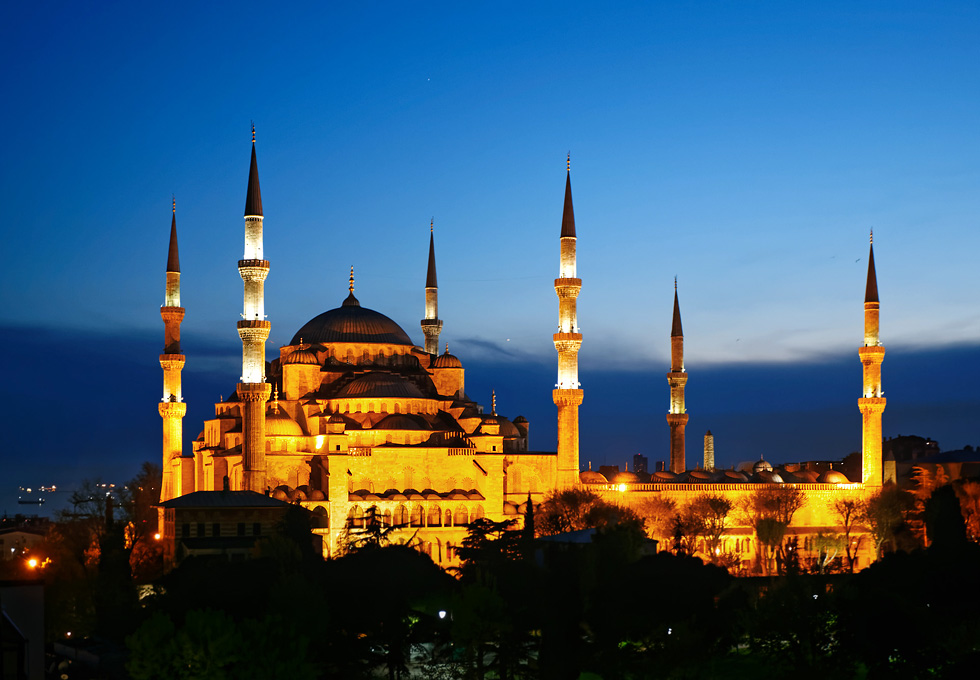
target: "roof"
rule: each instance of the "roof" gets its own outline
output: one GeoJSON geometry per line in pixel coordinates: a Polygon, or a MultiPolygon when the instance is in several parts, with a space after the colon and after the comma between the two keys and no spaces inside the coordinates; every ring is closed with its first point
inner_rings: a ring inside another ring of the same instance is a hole
{"type": "Polygon", "coordinates": [[[289,344],[296,345],[302,343],[375,343],[395,345],[415,346],[408,335],[398,324],[388,317],[376,311],[361,306],[351,293],[342,306],[325,312],[308,321],[293,337],[289,344]]]}
{"type": "Polygon", "coordinates": [[[576,237],[576,233],[570,181],[570,169],[566,177],[566,183],[562,221],[561,233],[561,237],[576,237]]]}
{"type": "Polygon", "coordinates": [[[175,209],[174,206],[171,229],[166,272],[180,272],[176,224],[175,209]]]}
{"type": "Polygon", "coordinates": [[[170,509],[218,508],[278,508],[287,507],[289,504],[253,491],[197,491],[160,503],[159,507],[170,509]]]}
{"type": "Polygon", "coordinates": [[[248,184],[244,216],[263,216],[261,195],[260,190],[255,144],[253,138],[248,184]]]}
{"type": "Polygon", "coordinates": [[[437,288],[436,266],[434,250],[434,235],[430,230],[430,239],[427,271],[426,284],[425,283],[426,288],[437,288]]]}
{"type": "Polygon", "coordinates": [[[671,337],[683,337],[683,332],[677,290],[675,281],[675,289],[671,337]]]}
{"type": "Polygon", "coordinates": [[[876,280],[876,275],[873,250],[873,243],[870,247],[869,256],[869,262],[866,292],[865,302],[879,302],[878,292],[876,280]]]}

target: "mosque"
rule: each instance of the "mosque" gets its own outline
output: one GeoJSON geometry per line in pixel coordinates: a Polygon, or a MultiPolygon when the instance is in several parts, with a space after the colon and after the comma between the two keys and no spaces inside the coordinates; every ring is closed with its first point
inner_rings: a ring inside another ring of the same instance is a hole
{"type": "MultiPolygon", "coordinates": [[[[463,362],[438,343],[443,322],[439,317],[434,233],[431,228],[421,327],[425,347],[415,345],[408,334],[386,315],[363,306],[356,296],[352,268],[347,296],[337,307],[313,316],[269,362],[265,353],[271,325],[265,314],[264,283],[271,267],[263,252],[263,214],[254,130],[244,213],[244,253],[237,265],[244,284],[244,308],[237,326],[242,343],[242,373],[233,394],[220,402],[187,453],[183,450],[182,422],[187,409],[181,393],[181,371],[186,361],[180,346],[180,272],[174,204],[167,263],[165,300],[160,312],[165,326],[165,347],[160,357],[164,388],[159,410],[163,423],[163,479],[161,503],[199,491],[250,490],[309,508],[326,557],[341,551],[349,529],[363,527],[370,509],[443,566],[459,563],[455,553],[471,520],[521,518],[529,502],[538,505],[553,490],[579,486],[641,511],[649,498],[671,498],[680,505],[702,494],[722,495],[736,502],[759,489],[792,485],[806,493],[806,503],[795,515],[791,531],[805,538],[836,526],[832,508],[835,498],[862,498],[882,486],[881,417],[886,401],[881,395],[880,366],[885,352],[878,339],[878,298],[872,247],[865,300],[865,337],[859,353],[864,369],[864,393],[858,401],[863,418],[862,477],[853,481],[836,471],[776,469],[761,460],[751,473],[715,469],[710,442],[706,439],[704,462],[693,469],[686,467],[684,338],[675,282],[668,389],[669,469],[656,471],[647,481],[626,470],[610,480],[595,470],[580,470],[578,410],[585,394],[578,378],[578,351],[583,338],[577,323],[577,298],[583,284],[576,271],[576,229],[568,164],[559,244],[558,331],[553,337],[558,356],[557,383],[553,392],[558,424],[557,452],[538,452],[529,447],[529,422],[519,415],[511,419],[496,412],[495,398],[488,409],[466,396],[463,362]]],[[[734,526],[725,535],[724,548],[749,557],[755,550],[750,527],[734,526]]],[[[207,523],[201,523],[196,538],[207,538],[207,523]]]]}

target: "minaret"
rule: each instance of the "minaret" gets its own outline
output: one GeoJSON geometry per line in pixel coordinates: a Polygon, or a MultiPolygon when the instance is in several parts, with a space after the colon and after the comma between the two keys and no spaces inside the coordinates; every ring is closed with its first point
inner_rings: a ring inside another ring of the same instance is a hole
{"type": "Polygon", "coordinates": [[[859,356],[863,366],[863,395],[857,402],[863,418],[862,433],[862,482],[868,487],[880,487],[882,483],[882,416],[886,403],[881,387],[881,365],[886,350],[879,341],[879,302],[873,251],[873,233],[872,231],[864,308],[865,328],[864,346],[859,348],[859,356]]]}
{"type": "Polygon", "coordinates": [[[434,246],[433,219],[430,223],[430,236],[428,264],[425,288],[425,318],[420,322],[425,338],[425,351],[432,355],[438,355],[439,338],[443,323],[438,317],[438,290],[434,246]]]}
{"type": "Polygon", "coordinates": [[[165,302],[160,311],[165,327],[165,347],[159,359],[163,372],[163,398],[158,407],[163,423],[162,480],[161,501],[166,501],[193,489],[182,490],[180,467],[178,459],[182,456],[182,420],[186,412],[186,404],[182,401],[181,386],[181,372],[186,360],[180,349],[180,326],[186,310],[180,306],[180,273],[176,221],[176,205],[174,200],[166,274],[165,302]]]}
{"type": "Polygon", "coordinates": [[[570,180],[570,154],[567,161],[566,183],[560,241],[560,275],[555,281],[555,289],[559,299],[559,330],[553,337],[558,356],[558,381],[552,395],[558,411],[557,487],[564,488],[577,484],[579,480],[579,433],[578,408],[583,400],[583,393],[578,378],[578,368],[577,355],[583,339],[577,324],[576,300],[581,290],[581,279],[576,278],[576,234],[570,180]]]}
{"type": "Polygon", "coordinates": [[[269,272],[269,262],[263,257],[263,214],[255,147],[255,133],[253,124],[251,159],[244,216],[245,222],[245,234],[244,255],[237,265],[244,284],[244,310],[241,319],[237,324],[243,347],[242,362],[242,377],[237,389],[242,405],[243,430],[242,459],[243,474],[242,489],[264,493],[266,489],[265,438],[265,405],[271,393],[271,386],[265,382],[265,343],[269,336],[271,325],[264,317],[264,282],[269,272]]]}
{"type": "Polygon", "coordinates": [[[670,432],[670,471],[677,474],[686,470],[685,454],[685,429],[689,418],[685,406],[685,387],[688,377],[684,367],[684,347],[683,334],[677,289],[677,281],[675,277],[674,303],[671,336],[671,371],[666,375],[670,389],[670,399],[669,410],[666,416],[670,432]]]}

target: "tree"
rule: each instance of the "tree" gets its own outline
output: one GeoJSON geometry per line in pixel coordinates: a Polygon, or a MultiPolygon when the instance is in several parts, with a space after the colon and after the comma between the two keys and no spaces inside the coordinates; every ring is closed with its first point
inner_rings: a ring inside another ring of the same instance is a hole
{"type": "Polygon", "coordinates": [[[949,478],[942,465],[936,465],[934,470],[921,466],[914,466],[912,470],[913,489],[910,491],[914,499],[914,504],[911,512],[906,512],[908,524],[913,533],[925,546],[929,546],[930,538],[926,530],[925,521],[925,505],[935,490],[949,483],[949,478]]]}
{"type": "Polygon", "coordinates": [[[835,500],[833,508],[839,520],[844,542],[844,548],[849,572],[854,573],[854,560],[860,545],[861,536],[856,537],[852,545],[851,535],[855,529],[861,513],[861,502],[854,498],[843,497],[835,500]]]}
{"type": "Polygon", "coordinates": [[[636,512],[629,508],[607,501],[591,491],[575,488],[571,488],[551,492],[544,502],[540,518],[534,519],[541,535],[554,535],[566,532],[592,528],[599,528],[623,522],[636,522],[642,527],[643,521],[636,512]]]}
{"type": "Polygon", "coordinates": [[[880,559],[886,542],[890,544],[892,550],[897,550],[899,546],[899,538],[903,531],[909,531],[905,516],[912,508],[914,502],[910,495],[893,484],[887,484],[864,501],[860,507],[859,520],[868,527],[874,542],[876,559],[880,559]]]}
{"type": "Polygon", "coordinates": [[[957,480],[953,484],[954,490],[960,502],[962,512],[966,525],[967,538],[974,542],[980,542],[980,481],[973,479],[957,480]]]}
{"type": "Polygon", "coordinates": [[[727,527],[727,519],[733,507],[732,501],[721,496],[708,494],[697,497],[686,507],[686,513],[692,517],[692,521],[700,525],[704,536],[709,560],[713,560],[719,557],[721,539],[727,527]]]}
{"type": "Polygon", "coordinates": [[[845,536],[830,533],[826,533],[821,531],[815,536],[813,547],[817,554],[816,563],[819,573],[824,574],[828,567],[839,554],[847,545],[848,541],[845,536]]]}
{"type": "Polygon", "coordinates": [[[644,521],[648,537],[658,540],[665,545],[673,538],[673,525],[678,505],[674,499],[661,496],[655,496],[641,501],[637,507],[637,513],[644,521]]]}
{"type": "Polygon", "coordinates": [[[762,566],[766,573],[772,573],[772,563],[774,559],[778,570],[781,574],[786,563],[786,551],[782,541],[796,511],[802,507],[805,502],[805,495],[796,487],[761,488],[745,499],[742,509],[746,522],[753,527],[759,544],[763,547],[762,566]]]}

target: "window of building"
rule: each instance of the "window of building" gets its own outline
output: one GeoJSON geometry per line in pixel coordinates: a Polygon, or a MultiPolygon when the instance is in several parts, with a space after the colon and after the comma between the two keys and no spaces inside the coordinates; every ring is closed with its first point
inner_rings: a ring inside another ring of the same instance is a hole
{"type": "Polygon", "coordinates": [[[212,524],[212,536],[215,537],[220,537],[221,532],[220,531],[220,523],[216,522],[212,524]]]}
{"type": "Polygon", "coordinates": [[[196,533],[197,537],[205,537],[205,523],[201,522],[197,522],[196,533]]]}
{"type": "Polygon", "coordinates": [[[240,538],[245,536],[245,523],[240,521],[237,525],[237,534],[240,538]]]}
{"type": "Polygon", "coordinates": [[[261,524],[258,522],[254,522],[252,528],[253,536],[257,536],[261,535],[261,524]]]}
{"type": "Polygon", "coordinates": [[[181,537],[185,538],[190,537],[190,523],[183,523],[181,526],[181,537]]]}

